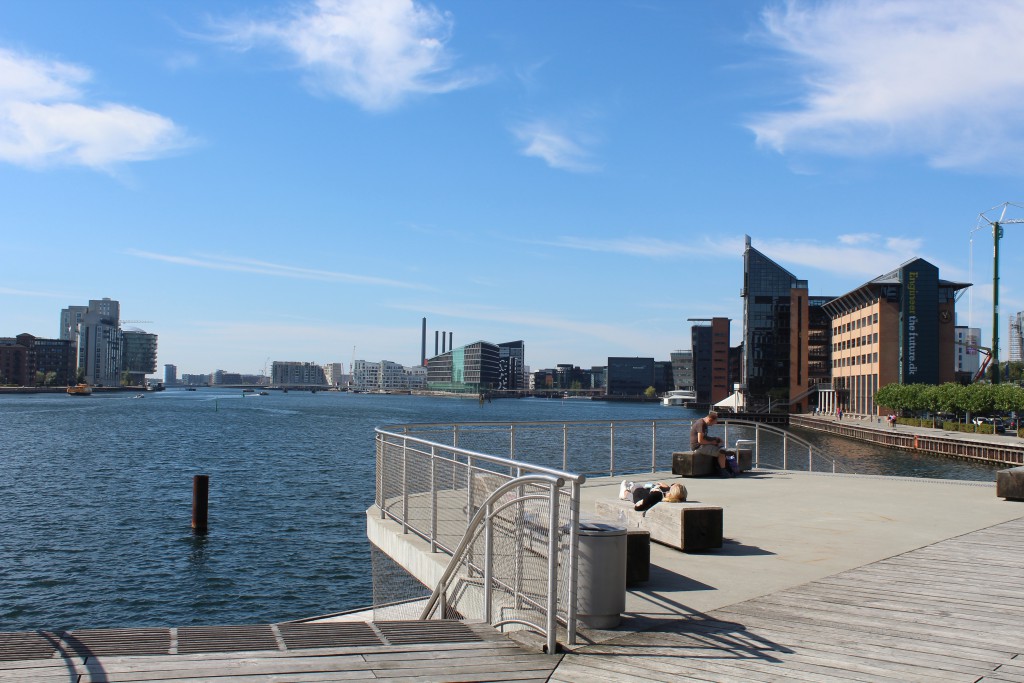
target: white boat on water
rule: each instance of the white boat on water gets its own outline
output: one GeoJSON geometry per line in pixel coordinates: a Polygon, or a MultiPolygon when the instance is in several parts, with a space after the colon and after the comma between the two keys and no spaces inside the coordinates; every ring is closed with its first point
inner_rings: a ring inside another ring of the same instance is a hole
{"type": "Polygon", "coordinates": [[[662,406],[682,406],[688,403],[696,402],[697,398],[696,390],[691,389],[680,389],[670,391],[662,396],[662,406]]]}

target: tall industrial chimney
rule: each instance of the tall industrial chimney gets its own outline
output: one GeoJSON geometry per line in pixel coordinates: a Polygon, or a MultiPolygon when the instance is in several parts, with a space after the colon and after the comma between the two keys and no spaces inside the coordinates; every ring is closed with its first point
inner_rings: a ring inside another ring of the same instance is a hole
{"type": "Polygon", "coordinates": [[[448,343],[449,350],[453,350],[453,332],[449,332],[449,345],[448,343]]]}
{"type": "Polygon", "coordinates": [[[446,346],[447,332],[441,330],[441,352],[442,354],[446,352],[446,346]]]}
{"type": "Polygon", "coordinates": [[[439,355],[439,337],[438,339],[439,332],[435,330],[435,349],[434,353],[436,357],[437,356],[439,355]]]}
{"type": "Polygon", "coordinates": [[[421,366],[426,366],[426,351],[427,329],[427,320],[424,316],[422,320],[421,349],[421,366]]]}

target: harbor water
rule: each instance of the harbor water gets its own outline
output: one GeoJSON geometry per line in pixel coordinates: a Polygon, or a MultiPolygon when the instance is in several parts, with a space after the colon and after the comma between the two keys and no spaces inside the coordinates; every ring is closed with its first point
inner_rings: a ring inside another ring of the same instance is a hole
{"type": "MultiPolygon", "coordinates": [[[[374,498],[374,427],[391,424],[489,421],[695,419],[698,413],[654,404],[548,399],[479,401],[425,397],[319,392],[273,392],[268,396],[205,388],[194,392],[172,389],[136,399],[132,393],[78,397],[51,394],[0,396],[0,439],[3,467],[0,483],[0,631],[273,622],[359,608],[372,601],[371,551],[365,536],[365,512],[374,498]],[[210,533],[196,537],[190,530],[192,479],[197,473],[210,476],[210,533]]],[[[845,463],[864,473],[992,481],[995,467],[881,449],[840,439],[814,435],[822,451],[842,453],[845,463]]]]}

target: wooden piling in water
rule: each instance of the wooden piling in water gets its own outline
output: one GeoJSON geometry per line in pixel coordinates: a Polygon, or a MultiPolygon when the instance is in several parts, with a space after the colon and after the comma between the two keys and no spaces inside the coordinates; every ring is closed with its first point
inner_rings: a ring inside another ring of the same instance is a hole
{"type": "Polygon", "coordinates": [[[192,522],[190,523],[195,534],[206,534],[208,531],[208,509],[209,475],[195,475],[193,481],[192,522]]]}

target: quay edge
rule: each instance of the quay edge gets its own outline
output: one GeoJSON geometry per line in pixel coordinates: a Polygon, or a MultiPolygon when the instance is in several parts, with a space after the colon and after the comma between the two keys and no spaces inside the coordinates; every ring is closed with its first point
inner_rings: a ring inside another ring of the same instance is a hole
{"type": "Polygon", "coordinates": [[[902,425],[892,428],[885,424],[857,418],[838,420],[830,416],[820,417],[801,415],[789,415],[789,425],[791,429],[800,429],[824,433],[894,449],[936,455],[963,460],[998,465],[1019,466],[1024,464],[1024,441],[1007,436],[960,433],[925,427],[909,427],[902,425]]]}

